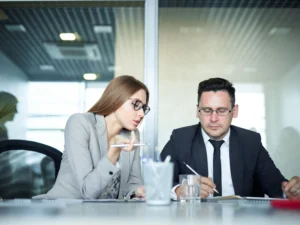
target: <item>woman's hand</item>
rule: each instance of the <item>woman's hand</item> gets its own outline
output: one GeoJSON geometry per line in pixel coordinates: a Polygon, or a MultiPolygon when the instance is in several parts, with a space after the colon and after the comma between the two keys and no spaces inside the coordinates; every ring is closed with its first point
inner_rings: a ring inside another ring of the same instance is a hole
{"type": "Polygon", "coordinates": [[[145,199],[145,193],[144,186],[141,186],[137,188],[135,192],[135,196],[134,197],[136,198],[145,199]]]}
{"type": "Polygon", "coordinates": [[[127,144],[130,146],[126,147],[109,147],[109,150],[108,149],[107,155],[110,161],[115,165],[119,157],[122,150],[128,151],[129,152],[133,150],[134,150],[135,146],[133,144],[137,142],[136,136],[134,131],[132,131],[131,134],[131,138],[130,140],[127,138],[121,135],[116,135],[111,143],[109,143],[109,146],[112,144],[127,144]]]}
{"type": "Polygon", "coordinates": [[[128,139],[125,137],[121,135],[117,135],[114,140],[115,144],[127,144],[130,146],[126,147],[118,147],[121,148],[123,150],[127,151],[131,151],[135,149],[135,146],[134,145],[137,141],[137,139],[134,131],[131,131],[131,137],[132,138],[128,139]]]}

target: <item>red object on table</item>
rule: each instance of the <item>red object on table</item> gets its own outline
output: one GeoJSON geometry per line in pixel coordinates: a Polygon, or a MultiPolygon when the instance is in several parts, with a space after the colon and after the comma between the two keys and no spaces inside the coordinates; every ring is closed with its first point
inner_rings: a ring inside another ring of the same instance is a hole
{"type": "Polygon", "coordinates": [[[295,209],[300,210],[300,200],[272,200],[271,202],[271,206],[275,208],[286,209],[295,209]]]}

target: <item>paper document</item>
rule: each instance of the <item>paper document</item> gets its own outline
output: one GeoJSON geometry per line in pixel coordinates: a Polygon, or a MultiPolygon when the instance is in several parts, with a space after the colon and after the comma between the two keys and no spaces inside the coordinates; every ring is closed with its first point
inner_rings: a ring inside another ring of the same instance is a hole
{"type": "Polygon", "coordinates": [[[262,197],[247,197],[244,199],[249,200],[260,200],[264,201],[279,200],[287,200],[289,199],[280,198],[276,198],[262,197]]]}
{"type": "Polygon", "coordinates": [[[212,197],[214,199],[224,200],[233,199],[242,199],[242,197],[238,195],[229,195],[231,196],[226,196],[212,197]]]}
{"type": "Polygon", "coordinates": [[[241,196],[237,195],[232,195],[228,196],[224,196],[212,197],[204,199],[201,199],[202,202],[214,202],[226,200],[242,200],[243,198],[241,196]]]}

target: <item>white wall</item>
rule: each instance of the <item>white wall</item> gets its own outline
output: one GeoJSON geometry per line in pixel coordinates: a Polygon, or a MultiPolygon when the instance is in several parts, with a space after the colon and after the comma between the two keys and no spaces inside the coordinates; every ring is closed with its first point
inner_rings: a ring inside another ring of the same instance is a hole
{"type": "Polygon", "coordinates": [[[299,117],[300,105],[300,63],[293,68],[279,80],[271,85],[272,89],[273,95],[268,98],[271,102],[268,114],[266,115],[273,119],[269,121],[270,127],[268,134],[269,134],[269,142],[272,147],[269,151],[277,166],[288,179],[294,175],[300,175],[300,121],[299,117]]]}
{"type": "Polygon", "coordinates": [[[7,122],[6,127],[7,125],[9,139],[25,139],[26,128],[27,108],[27,78],[26,74],[22,71],[11,61],[0,51],[0,91],[8,92],[16,96],[19,102],[17,106],[18,112],[15,116],[14,120],[10,122],[7,122]]]}

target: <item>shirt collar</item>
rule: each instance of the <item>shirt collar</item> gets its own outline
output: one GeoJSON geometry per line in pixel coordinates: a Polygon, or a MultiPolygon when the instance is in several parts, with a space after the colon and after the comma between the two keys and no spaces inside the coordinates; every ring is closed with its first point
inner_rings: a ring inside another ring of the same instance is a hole
{"type": "MultiPolygon", "coordinates": [[[[202,127],[201,130],[205,146],[206,146],[210,139],[211,139],[203,129],[202,127]]],[[[224,140],[224,144],[227,146],[229,146],[229,139],[231,130],[230,127],[228,132],[223,139],[224,140]]]]}

